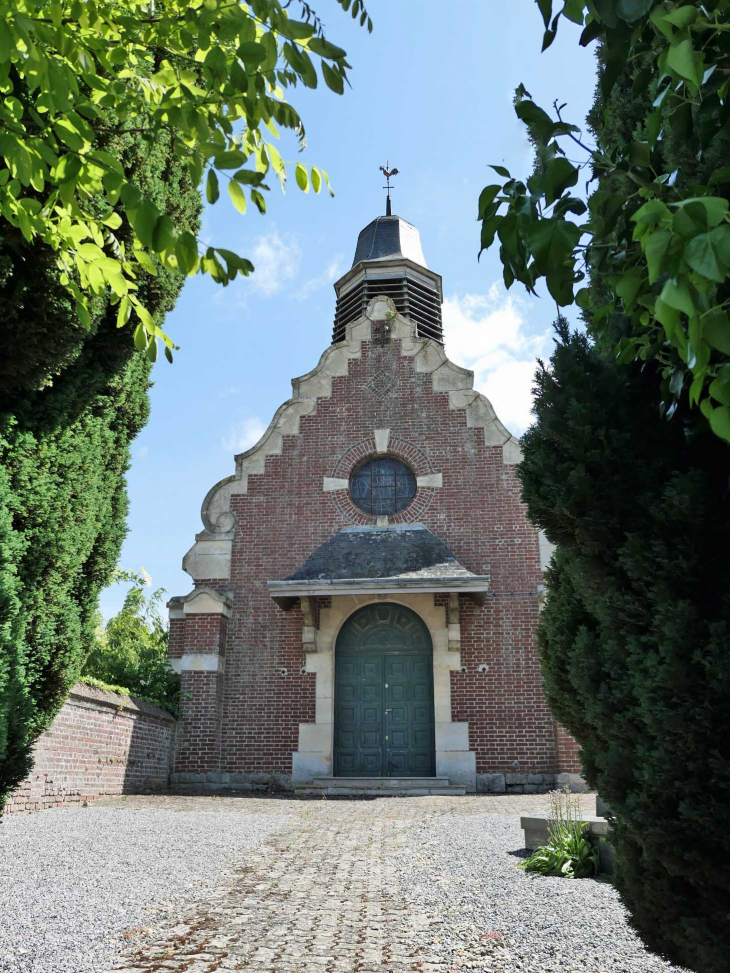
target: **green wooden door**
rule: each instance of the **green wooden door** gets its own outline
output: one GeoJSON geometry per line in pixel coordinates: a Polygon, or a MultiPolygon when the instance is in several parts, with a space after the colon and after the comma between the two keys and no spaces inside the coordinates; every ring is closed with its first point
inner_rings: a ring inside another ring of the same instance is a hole
{"type": "Polygon", "coordinates": [[[412,610],[383,602],[360,609],[346,622],[337,639],[335,667],[334,775],[345,777],[408,777],[433,776],[435,767],[432,646],[429,633],[421,619],[412,610]]]}

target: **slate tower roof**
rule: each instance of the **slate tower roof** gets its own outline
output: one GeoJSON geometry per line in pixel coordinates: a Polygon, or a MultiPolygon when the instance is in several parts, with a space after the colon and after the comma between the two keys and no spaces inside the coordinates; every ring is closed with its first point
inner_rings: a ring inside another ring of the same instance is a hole
{"type": "Polygon", "coordinates": [[[352,267],[334,286],[337,298],[333,337],[333,344],[346,340],[347,325],[360,318],[372,297],[384,295],[392,299],[396,308],[402,315],[415,323],[418,335],[443,344],[441,309],[442,299],[442,283],[441,276],[428,269],[423,253],[418,229],[401,217],[388,214],[374,219],[359,234],[352,267]]]}

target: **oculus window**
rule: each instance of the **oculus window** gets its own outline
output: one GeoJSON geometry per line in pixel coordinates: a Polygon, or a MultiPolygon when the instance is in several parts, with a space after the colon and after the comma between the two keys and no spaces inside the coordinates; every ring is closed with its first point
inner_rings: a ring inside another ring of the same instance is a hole
{"type": "Polygon", "coordinates": [[[352,500],[362,511],[373,516],[395,514],[405,509],[412,501],[416,493],[416,478],[412,470],[400,460],[390,457],[367,460],[355,470],[350,482],[350,489],[352,500]]]}

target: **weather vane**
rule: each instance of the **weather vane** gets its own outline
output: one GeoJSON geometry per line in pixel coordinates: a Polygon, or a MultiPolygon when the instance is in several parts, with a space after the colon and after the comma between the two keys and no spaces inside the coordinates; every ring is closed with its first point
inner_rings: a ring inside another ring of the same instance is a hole
{"type": "Polygon", "coordinates": [[[399,170],[396,168],[389,170],[389,161],[386,161],[386,167],[380,166],[380,170],[385,175],[387,184],[385,188],[387,189],[386,212],[387,217],[391,215],[391,205],[390,190],[391,192],[390,178],[398,174],[399,170]]]}

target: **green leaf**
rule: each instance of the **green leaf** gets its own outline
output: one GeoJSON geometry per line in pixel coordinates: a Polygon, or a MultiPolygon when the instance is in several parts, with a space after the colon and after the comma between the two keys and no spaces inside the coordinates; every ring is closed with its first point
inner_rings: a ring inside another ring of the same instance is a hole
{"type": "Polygon", "coordinates": [[[730,442],[730,409],[726,406],[721,406],[713,409],[709,416],[709,423],[712,430],[718,437],[726,441],[730,442]]]}
{"type": "Polygon", "coordinates": [[[246,161],[246,157],[239,150],[232,150],[219,153],[214,156],[213,163],[217,169],[232,169],[240,167],[246,161]]]}
{"type": "Polygon", "coordinates": [[[320,191],[321,185],[322,180],[318,169],[314,166],[312,166],[310,175],[312,187],[317,195],[320,191]]]}
{"type": "Polygon", "coordinates": [[[237,50],[237,54],[242,60],[248,64],[255,65],[260,64],[267,59],[267,51],[260,43],[252,42],[245,42],[240,44],[237,50]]]}
{"type": "Polygon", "coordinates": [[[725,224],[716,227],[707,233],[700,234],[691,239],[684,248],[684,258],[691,268],[708,279],[721,283],[725,280],[730,263],[730,226],[725,224]]]}
{"type": "Polygon", "coordinates": [[[684,313],[690,318],[697,313],[693,300],[688,287],[686,283],[670,280],[665,283],[660,296],[661,300],[668,306],[684,313]]]}
{"type": "Polygon", "coordinates": [[[146,247],[151,247],[154,227],[160,214],[154,204],[148,199],[143,199],[134,212],[129,214],[130,219],[136,235],[142,245],[146,247]]]}
{"type": "Polygon", "coordinates": [[[120,301],[117,313],[116,325],[118,328],[124,326],[129,319],[131,312],[131,307],[129,299],[127,297],[123,297],[120,301]]]}
{"type": "Polygon", "coordinates": [[[695,60],[695,54],[691,39],[687,38],[673,41],[667,53],[667,67],[683,78],[691,82],[699,87],[701,80],[697,75],[695,60]]]}
{"type": "Polygon", "coordinates": [[[314,32],[314,27],[310,24],[296,21],[286,18],[281,21],[278,26],[278,32],[283,36],[293,40],[305,40],[311,37],[314,32]]]}
{"type": "Polygon", "coordinates": [[[252,189],[250,192],[251,200],[256,206],[259,212],[263,215],[266,213],[266,204],[264,196],[257,189],[252,189]]]}
{"type": "Polygon", "coordinates": [[[239,183],[234,180],[231,180],[228,185],[229,195],[235,207],[240,213],[245,214],[247,206],[246,198],[244,192],[239,183]]]}
{"type": "Polygon", "coordinates": [[[679,324],[679,315],[678,311],[666,303],[660,297],[656,299],[654,313],[656,318],[663,326],[667,338],[670,342],[679,324]]]}
{"type": "Polygon", "coordinates": [[[300,76],[305,86],[313,89],[317,87],[317,75],[313,64],[306,51],[302,50],[297,50],[299,69],[295,68],[300,76]]]}
{"type": "Polygon", "coordinates": [[[298,187],[305,192],[309,192],[309,181],[307,171],[305,167],[301,163],[297,163],[295,171],[295,176],[298,187]]]}
{"type": "Polygon", "coordinates": [[[195,272],[198,262],[197,242],[193,234],[188,231],[184,231],[178,237],[175,243],[175,253],[178,261],[178,265],[183,273],[190,275],[195,272]]]}
{"type": "Polygon", "coordinates": [[[60,184],[73,181],[80,172],[82,167],[81,159],[77,156],[73,155],[65,155],[60,158],[54,172],[56,181],[60,184]]]}
{"type": "Polygon", "coordinates": [[[344,93],[344,82],[342,76],[325,62],[322,62],[322,71],[326,85],[334,92],[341,95],[344,93]]]}
{"type": "Polygon", "coordinates": [[[632,163],[638,166],[647,168],[651,166],[651,150],[648,142],[633,142],[629,148],[629,156],[632,163]]]}
{"type": "Polygon", "coordinates": [[[343,49],[329,42],[325,39],[321,37],[315,37],[308,41],[307,46],[312,52],[326,58],[333,60],[337,60],[345,57],[347,53],[343,49]]]}
{"type": "Polygon", "coordinates": [[[538,6],[543,19],[544,25],[546,28],[550,21],[552,14],[552,0],[536,0],[538,6]]]}
{"type": "Polygon", "coordinates": [[[672,240],[672,233],[667,230],[657,230],[642,239],[642,245],[647,262],[649,275],[649,283],[654,284],[664,272],[664,261],[670,244],[672,240]]]}
{"type": "Polygon", "coordinates": [[[479,257],[483,251],[491,246],[498,228],[504,217],[499,215],[495,215],[490,218],[483,221],[481,231],[481,248],[479,252],[479,257]]]}
{"type": "Polygon", "coordinates": [[[134,334],[134,344],[136,349],[141,352],[146,352],[148,341],[148,336],[143,324],[140,322],[135,329],[134,334]]]}
{"type": "Polygon", "coordinates": [[[242,169],[234,174],[233,179],[242,184],[247,184],[260,185],[265,175],[261,172],[257,172],[250,170],[242,169]]]}
{"type": "Polygon", "coordinates": [[[546,201],[548,205],[555,201],[566,189],[575,185],[578,181],[579,171],[564,156],[557,156],[548,163],[543,174],[543,182],[546,201]]]}
{"type": "Polygon", "coordinates": [[[724,381],[716,377],[710,384],[708,391],[713,398],[725,406],[730,406],[730,382],[724,381]]]}
{"type": "Polygon", "coordinates": [[[635,302],[637,296],[641,288],[643,273],[642,268],[638,267],[634,267],[622,275],[615,288],[617,294],[623,301],[624,307],[627,311],[631,310],[635,302]]]}
{"type": "Polygon", "coordinates": [[[703,215],[708,228],[715,226],[724,220],[728,212],[729,203],[727,199],[721,197],[711,196],[702,196],[687,199],[675,204],[678,209],[688,209],[695,212],[704,211],[703,215]]]}
{"type": "Polygon", "coordinates": [[[516,102],[515,111],[519,118],[526,124],[532,136],[540,143],[546,144],[552,138],[554,127],[554,122],[547,113],[533,102],[528,100],[516,102]]]}
{"type": "Polygon", "coordinates": [[[730,321],[724,312],[716,312],[704,318],[703,331],[703,336],[709,345],[726,355],[730,355],[730,321]]]}
{"type": "Polygon", "coordinates": [[[657,0],[617,0],[616,5],[616,11],[619,17],[628,23],[632,23],[640,19],[648,13],[654,5],[657,0]]]}
{"type": "Polygon", "coordinates": [[[696,7],[691,4],[676,8],[668,13],[663,14],[661,18],[664,22],[669,23],[678,28],[685,28],[692,24],[697,19],[698,11],[696,7]]]}
{"type": "Polygon", "coordinates": [[[581,233],[580,229],[573,222],[557,219],[542,219],[532,225],[528,231],[528,243],[537,263],[542,268],[556,268],[570,255],[580,239],[581,233]]]}
{"type": "Polygon", "coordinates": [[[652,199],[643,205],[630,217],[631,221],[639,223],[650,223],[655,224],[671,218],[671,214],[667,206],[660,200],[656,199],[652,199]]]}
{"type": "Polygon", "coordinates": [[[157,253],[164,251],[174,244],[176,236],[176,228],[171,218],[163,213],[157,220],[154,227],[152,238],[152,250],[157,253]]]}
{"type": "Polygon", "coordinates": [[[493,169],[497,174],[505,178],[510,178],[510,173],[504,166],[491,164],[488,166],[493,169]]]}
{"type": "Polygon", "coordinates": [[[217,176],[213,168],[209,169],[207,174],[206,197],[209,203],[213,204],[219,199],[219,185],[217,176]]]}
{"type": "Polygon", "coordinates": [[[478,214],[477,219],[479,220],[483,219],[485,211],[493,201],[495,197],[500,191],[502,187],[499,185],[493,184],[484,188],[480,195],[478,203],[478,214]]]}

